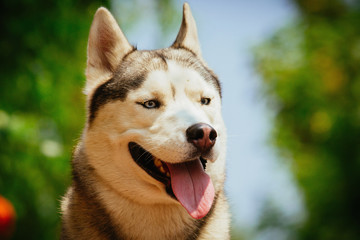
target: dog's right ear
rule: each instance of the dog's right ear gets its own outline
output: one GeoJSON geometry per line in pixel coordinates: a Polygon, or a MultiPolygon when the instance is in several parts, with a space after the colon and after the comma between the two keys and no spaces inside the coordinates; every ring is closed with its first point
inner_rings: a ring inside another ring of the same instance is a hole
{"type": "Polygon", "coordinates": [[[133,46],[130,45],[113,16],[106,8],[102,7],[96,11],[91,27],[88,41],[87,56],[87,61],[86,76],[87,80],[85,90],[86,95],[95,87],[111,78],[124,56],[133,50],[133,46]]]}
{"type": "Polygon", "coordinates": [[[200,58],[201,58],[201,51],[199,42],[198,37],[196,23],[194,18],[193,18],[189,4],[185,2],[183,5],[183,18],[181,26],[179,32],[175,41],[172,46],[172,47],[179,48],[183,48],[187,49],[191,51],[200,58]]]}

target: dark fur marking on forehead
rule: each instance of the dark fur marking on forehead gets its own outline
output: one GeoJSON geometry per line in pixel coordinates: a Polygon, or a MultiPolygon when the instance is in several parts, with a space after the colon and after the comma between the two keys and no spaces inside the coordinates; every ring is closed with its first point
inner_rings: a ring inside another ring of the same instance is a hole
{"type": "Polygon", "coordinates": [[[130,51],[124,55],[121,61],[123,61],[131,54],[136,51],[137,51],[137,46],[132,46],[132,47],[131,51],[130,51]]]}
{"type": "Polygon", "coordinates": [[[171,89],[173,98],[175,98],[176,90],[173,84],[171,84],[171,89]]]}
{"type": "Polygon", "coordinates": [[[98,87],[92,95],[89,106],[89,123],[91,124],[95,117],[97,112],[101,106],[111,101],[118,100],[124,101],[127,95],[130,90],[134,90],[141,86],[145,79],[148,72],[158,69],[167,70],[168,66],[167,67],[166,57],[161,53],[154,51],[138,51],[134,48],[131,52],[124,56],[121,63],[118,67],[112,78],[98,87]]]}
{"type": "Polygon", "coordinates": [[[112,78],[103,84],[98,87],[94,93],[91,99],[90,106],[90,111],[89,122],[91,123],[94,119],[99,108],[103,105],[113,100],[124,100],[126,97],[129,90],[133,90],[141,86],[146,76],[140,75],[133,79],[124,80],[120,80],[116,78],[112,78]]]}
{"type": "Polygon", "coordinates": [[[182,46],[175,44],[174,46],[174,43],[171,47],[171,48],[176,49],[181,49],[185,50],[189,52],[195,57],[197,57],[197,55],[190,49],[184,46],[182,46]]]}
{"type": "Polygon", "coordinates": [[[180,63],[185,67],[193,68],[194,70],[198,71],[203,78],[207,81],[211,83],[215,86],[219,93],[220,97],[222,97],[221,85],[215,73],[205,65],[204,64],[197,56],[194,52],[187,48],[182,46],[176,47],[173,46],[167,49],[164,49],[167,54],[165,54],[167,58],[171,59],[180,63]],[[171,54],[171,51],[179,51],[179,53],[177,54],[171,54]]]}
{"type": "Polygon", "coordinates": [[[156,56],[160,58],[167,67],[167,62],[165,57],[162,53],[158,52],[155,52],[156,56]]]}
{"type": "Polygon", "coordinates": [[[221,98],[221,88],[220,83],[215,74],[206,66],[198,58],[194,53],[189,50],[182,48],[169,48],[152,51],[142,50],[140,51],[135,48],[124,57],[120,65],[119,65],[112,78],[98,87],[94,92],[91,98],[89,106],[89,123],[91,124],[95,117],[97,112],[101,106],[111,101],[118,100],[124,101],[127,95],[130,90],[134,90],[141,86],[145,79],[148,73],[154,70],[168,70],[167,60],[172,60],[180,64],[184,67],[193,69],[199,73],[203,78],[206,81],[213,85],[218,91],[221,98]]]}
{"type": "Polygon", "coordinates": [[[218,79],[218,78],[214,72],[210,69],[207,67],[203,65],[203,66],[211,76],[211,80],[215,85],[215,86],[217,89],[219,93],[220,97],[221,99],[222,97],[222,90],[221,83],[218,79]]]}

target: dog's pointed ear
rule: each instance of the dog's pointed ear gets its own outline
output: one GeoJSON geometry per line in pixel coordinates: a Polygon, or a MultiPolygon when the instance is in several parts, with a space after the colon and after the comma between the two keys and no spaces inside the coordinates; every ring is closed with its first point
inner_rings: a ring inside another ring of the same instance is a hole
{"type": "Polygon", "coordinates": [[[123,57],[134,49],[129,43],[111,13],[106,8],[102,7],[96,11],[91,27],[88,41],[87,54],[87,64],[86,73],[87,81],[85,91],[86,94],[93,88],[106,80],[108,80],[115,71],[117,66],[119,65],[123,57]]]}
{"type": "Polygon", "coordinates": [[[200,43],[199,45],[197,30],[196,23],[192,15],[189,4],[188,3],[184,3],[183,8],[183,17],[181,26],[179,32],[175,41],[172,46],[172,47],[179,48],[185,48],[191,51],[196,55],[201,58],[201,54],[200,43]]]}

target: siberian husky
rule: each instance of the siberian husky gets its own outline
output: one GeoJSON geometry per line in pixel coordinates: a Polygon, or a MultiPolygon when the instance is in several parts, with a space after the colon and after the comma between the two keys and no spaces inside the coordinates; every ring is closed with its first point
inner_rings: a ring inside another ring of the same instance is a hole
{"type": "Polygon", "coordinates": [[[73,182],[62,201],[62,228],[61,239],[223,239],[229,239],[230,218],[227,201],[224,194],[226,134],[221,112],[221,89],[217,76],[211,71],[202,58],[195,21],[191,13],[189,5],[185,3],[183,7],[183,19],[177,38],[171,47],[152,51],[138,50],[130,45],[111,13],[106,8],[99,8],[96,13],[89,34],[85,92],[87,96],[87,122],[80,141],[73,154],[72,165],[73,182]]]}

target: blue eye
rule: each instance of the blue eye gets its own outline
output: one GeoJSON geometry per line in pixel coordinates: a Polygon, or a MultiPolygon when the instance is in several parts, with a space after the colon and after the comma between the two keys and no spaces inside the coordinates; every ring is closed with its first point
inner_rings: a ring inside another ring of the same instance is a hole
{"type": "Polygon", "coordinates": [[[200,102],[201,102],[202,105],[209,105],[211,101],[211,99],[209,98],[203,98],[205,97],[201,98],[200,102]]]}
{"type": "Polygon", "coordinates": [[[148,109],[159,108],[160,106],[160,102],[156,100],[150,100],[146,101],[140,104],[144,107],[148,109]]]}

